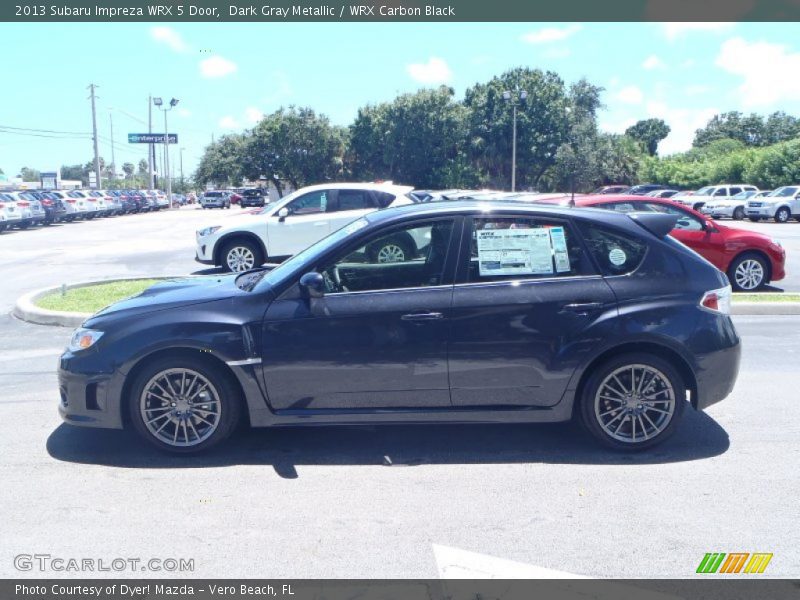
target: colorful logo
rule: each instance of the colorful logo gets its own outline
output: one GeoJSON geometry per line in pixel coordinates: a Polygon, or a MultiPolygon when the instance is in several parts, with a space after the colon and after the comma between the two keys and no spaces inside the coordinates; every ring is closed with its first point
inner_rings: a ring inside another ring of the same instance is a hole
{"type": "Polygon", "coordinates": [[[740,573],[749,574],[759,574],[763,573],[773,557],[773,553],[706,553],[696,570],[697,573],[708,574],[720,573],[721,574],[736,574],[740,573]]]}

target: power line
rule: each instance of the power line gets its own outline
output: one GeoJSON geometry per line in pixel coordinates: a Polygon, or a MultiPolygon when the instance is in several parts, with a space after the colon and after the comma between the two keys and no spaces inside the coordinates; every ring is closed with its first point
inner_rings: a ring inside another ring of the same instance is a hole
{"type": "Polygon", "coordinates": [[[23,136],[47,138],[52,139],[90,139],[92,134],[68,135],[55,135],[51,134],[8,130],[0,126],[0,133],[23,136]]]}
{"type": "Polygon", "coordinates": [[[52,130],[45,129],[29,128],[18,127],[3,125],[0,125],[0,128],[24,131],[44,133],[61,134],[84,135],[91,135],[91,132],[62,131],[52,130]]]}

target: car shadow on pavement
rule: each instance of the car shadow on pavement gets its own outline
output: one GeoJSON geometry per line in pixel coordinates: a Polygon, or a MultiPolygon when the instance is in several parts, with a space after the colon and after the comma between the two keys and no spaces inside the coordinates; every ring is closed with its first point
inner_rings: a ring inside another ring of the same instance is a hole
{"type": "Polygon", "coordinates": [[[531,425],[404,425],[265,428],[241,431],[229,442],[204,454],[193,456],[175,456],[153,449],[131,431],[85,429],[63,424],[51,433],[47,441],[47,451],[55,459],[68,462],[131,468],[198,468],[234,465],[269,465],[283,478],[297,478],[297,466],[311,465],[326,466],[353,465],[399,467],[427,465],[526,463],[636,465],[682,462],[712,457],[723,453],[729,448],[729,439],[725,430],[708,415],[687,409],[675,435],[665,443],[649,451],[631,454],[606,450],[600,447],[575,423],[531,425]]]}

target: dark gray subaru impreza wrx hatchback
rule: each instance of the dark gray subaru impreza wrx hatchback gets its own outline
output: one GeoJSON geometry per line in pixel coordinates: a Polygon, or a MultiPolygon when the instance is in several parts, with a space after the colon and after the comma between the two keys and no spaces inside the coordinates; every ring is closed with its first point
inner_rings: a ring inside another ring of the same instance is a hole
{"type": "Polygon", "coordinates": [[[226,439],[245,416],[251,426],[399,423],[556,422],[577,417],[600,443],[623,450],[647,449],[674,433],[687,402],[700,411],[730,394],[739,370],[740,341],[729,316],[730,288],[724,273],[670,237],[674,215],[552,208],[509,202],[454,202],[407,206],[376,212],[346,226],[272,270],[258,269],[236,275],[190,278],[157,284],[138,296],[113,304],[91,317],[75,333],[59,364],[60,413],[69,424],[110,428],[132,427],[156,447],[181,454],[202,451],[226,439]],[[388,242],[407,249],[400,261],[369,251],[388,242]]]}

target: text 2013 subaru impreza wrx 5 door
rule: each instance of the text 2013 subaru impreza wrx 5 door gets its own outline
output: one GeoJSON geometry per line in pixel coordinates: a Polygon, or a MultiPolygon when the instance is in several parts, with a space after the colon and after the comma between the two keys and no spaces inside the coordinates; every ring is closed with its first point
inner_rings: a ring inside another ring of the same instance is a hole
{"type": "Polygon", "coordinates": [[[327,237],[277,267],[215,277],[190,278],[163,283],[100,311],[78,328],[59,363],[60,413],[69,424],[113,428],[131,426],[159,448],[185,453],[203,450],[227,438],[246,414],[252,426],[448,422],[563,422],[576,415],[598,440],[617,449],[643,449],[664,440],[675,430],[687,401],[700,410],[728,396],[738,373],[740,342],[728,313],[730,288],[724,274],[668,235],[675,223],[675,215],[563,209],[513,203],[452,202],[405,206],[370,213],[327,237]],[[403,261],[381,262],[366,249],[398,234],[429,241],[403,261]]]}

